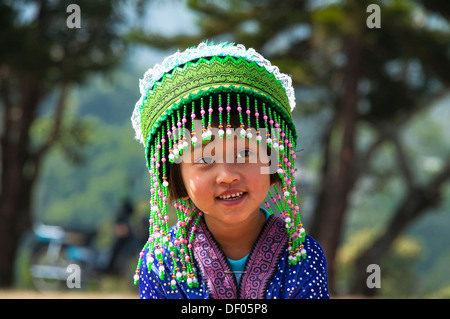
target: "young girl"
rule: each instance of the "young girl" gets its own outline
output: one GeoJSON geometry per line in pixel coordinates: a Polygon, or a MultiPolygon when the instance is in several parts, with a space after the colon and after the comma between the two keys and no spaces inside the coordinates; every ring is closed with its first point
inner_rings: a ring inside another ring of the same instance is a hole
{"type": "Polygon", "coordinates": [[[306,234],[300,219],[295,182],[295,153],[297,136],[291,113],[296,104],[290,77],[284,74],[253,49],[228,44],[210,45],[203,43],[196,47],[173,54],[145,74],[140,86],[142,95],[135,108],[132,118],[137,137],[145,147],[147,164],[151,175],[151,203],[149,239],[141,252],[134,283],[140,282],[140,298],[211,298],[218,299],[271,298],[275,299],[300,298],[328,298],[326,261],[320,245],[306,234]],[[177,215],[177,223],[169,228],[168,206],[173,205],[177,215]]]}

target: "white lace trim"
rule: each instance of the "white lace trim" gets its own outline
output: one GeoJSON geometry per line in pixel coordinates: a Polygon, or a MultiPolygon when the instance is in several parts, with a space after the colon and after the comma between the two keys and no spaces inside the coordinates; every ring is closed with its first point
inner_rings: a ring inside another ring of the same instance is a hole
{"type": "Polygon", "coordinates": [[[161,79],[165,73],[167,73],[176,67],[190,61],[198,59],[202,57],[217,56],[225,56],[242,57],[249,61],[254,61],[260,66],[264,67],[269,73],[273,73],[276,79],[279,80],[284,87],[290,103],[291,111],[295,108],[295,94],[292,84],[292,80],[289,75],[281,73],[278,67],[273,65],[266,59],[252,48],[246,49],[244,45],[239,44],[235,46],[231,44],[225,43],[214,45],[207,44],[206,42],[202,42],[196,47],[187,49],[182,52],[179,51],[165,58],[162,64],[157,64],[152,68],[147,71],[139,82],[141,97],[137,102],[131,118],[132,124],[136,134],[135,137],[140,143],[144,144],[141,128],[140,114],[142,107],[142,103],[148,90],[153,87],[154,83],[161,79]]]}

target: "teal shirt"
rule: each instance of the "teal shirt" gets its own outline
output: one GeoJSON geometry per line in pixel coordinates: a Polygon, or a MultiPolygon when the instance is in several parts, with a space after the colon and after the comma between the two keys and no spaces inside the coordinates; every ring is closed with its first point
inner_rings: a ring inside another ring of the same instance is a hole
{"type": "MultiPolygon", "coordinates": [[[[235,275],[238,283],[239,283],[242,272],[244,270],[245,264],[249,255],[248,253],[246,256],[241,259],[237,260],[234,260],[227,258],[231,268],[231,270],[235,272],[235,275]]],[[[266,222],[270,215],[269,212],[265,209],[263,208],[259,208],[265,213],[266,217],[266,222]]]]}

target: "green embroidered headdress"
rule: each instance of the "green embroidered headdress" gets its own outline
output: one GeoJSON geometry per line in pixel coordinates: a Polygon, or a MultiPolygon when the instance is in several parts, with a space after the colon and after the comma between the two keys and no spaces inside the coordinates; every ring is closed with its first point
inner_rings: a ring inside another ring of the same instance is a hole
{"type": "Polygon", "coordinates": [[[273,206],[286,221],[286,228],[290,236],[289,259],[290,263],[297,263],[306,253],[302,245],[305,233],[301,223],[295,185],[295,152],[297,136],[291,113],[295,106],[295,98],[291,79],[253,49],[246,49],[243,45],[221,44],[215,45],[202,43],[198,46],[169,56],[163,62],[148,70],[140,82],[141,97],[136,104],[132,117],[132,121],[136,134],[136,138],[145,146],[147,163],[151,177],[151,187],[149,239],[142,251],[135,277],[135,283],[139,280],[140,263],[146,262],[149,269],[158,264],[161,278],[167,274],[162,262],[164,251],[169,252],[173,259],[172,286],[176,285],[176,280],[186,280],[189,285],[197,285],[197,276],[191,246],[194,234],[188,235],[187,228],[189,223],[198,223],[202,215],[190,200],[176,199],[174,204],[178,217],[176,239],[171,242],[167,212],[169,193],[168,171],[170,162],[175,162],[183,152],[188,149],[190,143],[195,146],[200,141],[197,133],[200,129],[193,126],[201,124],[201,141],[210,140],[213,133],[211,125],[212,119],[218,124],[218,138],[231,135],[230,114],[238,114],[240,121],[239,135],[243,138],[255,138],[260,143],[265,143],[274,150],[277,157],[277,166],[276,171],[281,181],[281,187],[273,186],[266,199],[265,206],[271,213],[273,206]],[[150,252],[144,261],[144,251],[148,248],[150,252]]]}

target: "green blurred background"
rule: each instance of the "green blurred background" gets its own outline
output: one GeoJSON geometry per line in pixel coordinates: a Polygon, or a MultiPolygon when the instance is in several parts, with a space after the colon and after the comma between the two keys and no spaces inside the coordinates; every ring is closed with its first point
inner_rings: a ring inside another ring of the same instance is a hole
{"type": "MultiPolygon", "coordinates": [[[[35,290],[30,269],[33,252],[31,229],[41,223],[98,232],[91,248],[99,252],[109,252],[117,240],[114,230],[118,213],[126,199],[132,202],[133,214],[128,222],[136,243],[145,243],[145,220],[148,213],[149,183],[143,148],[135,141],[130,119],[135,104],[139,97],[138,81],[147,69],[178,49],[182,50],[204,40],[236,42],[254,48],[292,77],[296,88],[297,106],[293,113],[298,130],[297,182],[305,227],[308,233],[319,241],[326,253],[332,297],[429,298],[450,298],[450,277],[446,275],[450,262],[450,85],[450,1],[362,1],[242,0],[200,1],[117,0],[74,1],[80,8],[80,28],[68,28],[67,1],[1,1],[0,5],[0,132],[1,136],[0,255],[0,289],[35,290]],[[369,264],[379,264],[381,271],[381,288],[368,289],[366,282],[369,264]],[[379,12],[366,10],[372,2],[378,4],[379,12]],[[379,22],[379,28],[369,28],[368,22],[379,22]]],[[[82,292],[101,292],[105,298],[119,293],[137,297],[137,288],[131,285],[140,245],[130,245],[122,271],[101,274],[83,287],[82,292]]]]}

